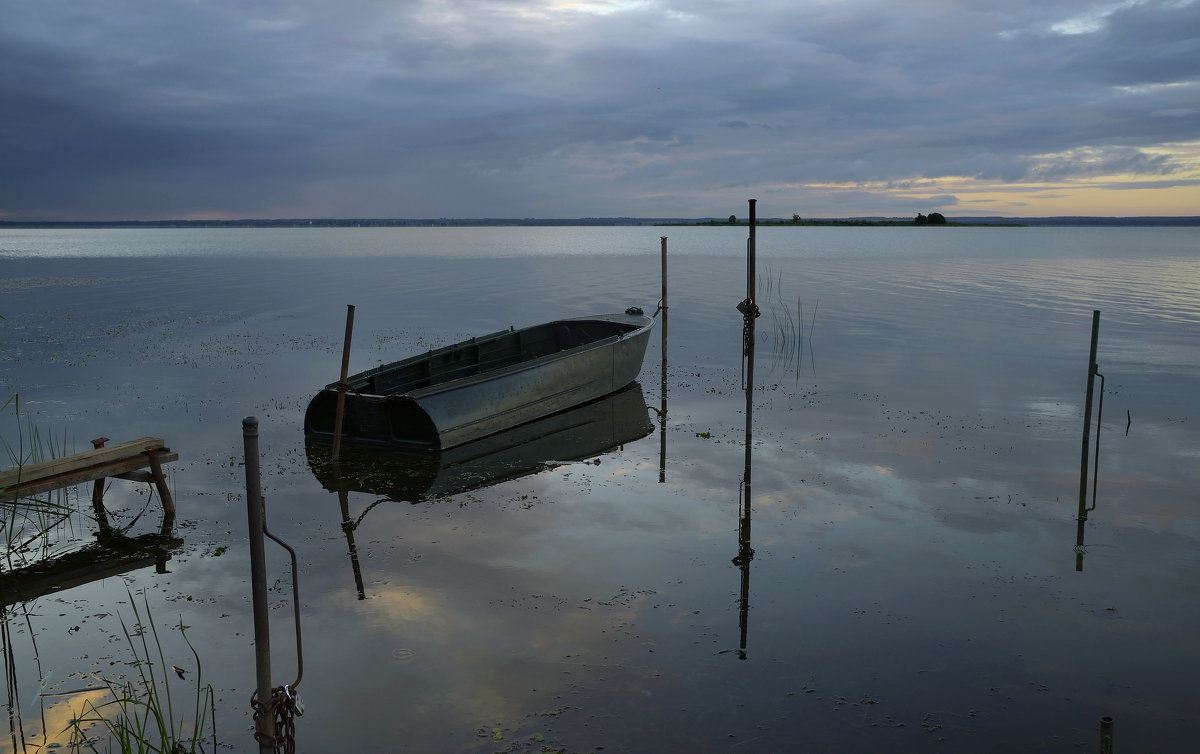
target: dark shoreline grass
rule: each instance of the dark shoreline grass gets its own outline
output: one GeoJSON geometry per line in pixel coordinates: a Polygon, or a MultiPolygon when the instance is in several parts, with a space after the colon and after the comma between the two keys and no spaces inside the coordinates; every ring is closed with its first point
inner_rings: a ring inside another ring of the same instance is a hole
{"type": "MultiPolygon", "coordinates": [[[[759,227],[773,227],[777,226],[794,227],[1029,227],[1025,224],[1013,222],[979,223],[956,222],[948,220],[944,223],[918,223],[913,220],[802,220],[798,221],[786,220],[757,220],[755,224],[759,227]]],[[[716,226],[714,227],[748,226],[749,222],[742,220],[733,222],[712,220],[708,221],[687,223],[661,223],[660,226],[667,227],[716,226]]]]}

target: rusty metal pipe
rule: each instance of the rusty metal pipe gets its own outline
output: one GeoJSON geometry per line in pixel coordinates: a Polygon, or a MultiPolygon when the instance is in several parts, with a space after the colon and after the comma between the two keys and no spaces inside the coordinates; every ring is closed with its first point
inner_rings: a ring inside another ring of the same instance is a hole
{"type": "MultiPolygon", "coordinates": [[[[264,531],[265,516],[260,477],[258,419],[252,416],[242,420],[243,429],[247,506],[254,630],[256,682],[256,699],[260,705],[269,705],[272,697],[269,615],[267,594],[264,531]]],[[[260,754],[272,754],[275,749],[262,741],[276,740],[277,733],[274,716],[254,714],[255,733],[260,742],[259,748],[260,754]]]]}

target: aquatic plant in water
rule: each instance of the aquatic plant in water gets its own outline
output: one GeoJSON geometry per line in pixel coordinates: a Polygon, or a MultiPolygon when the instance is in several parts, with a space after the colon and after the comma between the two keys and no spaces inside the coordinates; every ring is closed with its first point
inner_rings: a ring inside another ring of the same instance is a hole
{"type": "Polygon", "coordinates": [[[806,325],[802,300],[798,296],[794,313],[783,296],[782,271],[777,273],[768,267],[766,275],[758,279],[758,296],[770,309],[773,319],[772,338],[772,370],[781,364],[785,375],[790,370],[798,381],[803,365],[806,342],[815,378],[815,361],[812,351],[812,339],[819,301],[813,307],[805,334],[806,325]]]}
{"type": "Polygon", "coordinates": [[[13,394],[0,408],[2,412],[11,406],[17,425],[16,448],[6,441],[5,446],[10,466],[17,471],[18,494],[0,504],[0,526],[3,530],[4,563],[10,570],[14,568],[14,557],[18,562],[32,559],[26,554],[35,549],[40,553],[34,559],[46,557],[51,544],[49,535],[53,530],[71,519],[72,515],[80,512],[77,507],[70,504],[66,490],[57,490],[35,495],[19,495],[21,469],[27,465],[57,458],[68,454],[66,433],[59,441],[52,435],[43,436],[36,426],[30,423],[27,432],[21,426],[19,394],[13,394]]]}
{"type": "Polygon", "coordinates": [[[78,751],[101,752],[97,746],[101,741],[93,732],[108,733],[107,751],[165,754],[194,754],[204,752],[205,728],[211,730],[212,752],[217,750],[214,693],[212,686],[203,682],[199,655],[188,638],[181,617],[178,628],[195,661],[195,677],[190,690],[190,724],[181,711],[177,720],[171,680],[172,674],[183,680],[188,672],[166,662],[159,636],[153,621],[148,600],[143,593],[146,623],[131,594],[130,599],[135,621],[132,632],[122,617],[121,625],[134,659],[131,665],[138,670],[137,677],[115,682],[96,676],[106,687],[112,698],[98,705],[88,701],[79,715],[71,721],[72,747],[78,751]],[[153,647],[147,636],[147,624],[153,647]]]}

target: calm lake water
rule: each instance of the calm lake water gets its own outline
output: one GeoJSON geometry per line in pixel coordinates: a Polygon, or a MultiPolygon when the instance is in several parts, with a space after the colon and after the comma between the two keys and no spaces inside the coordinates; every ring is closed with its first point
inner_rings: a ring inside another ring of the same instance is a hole
{"type": "MultiPolygon", "coordinates": [[[[310,752],[1096,751],[1101,716],[1112,716],[1119,751],[1188,751],[1195,744],[1200,598],[1200,229],[1185,228],[759,228],[750,531],[740,525],[746,457],[740,302],[746,292],[746,228],[622,227],[0,231],[0,392],[20,396],[0,417],[0,436],[11,449],[39,440],[82,451],[92,438],[162,437],[181,458],[168,466],[182,541],[163,570],[147,565],[37,596],[4,599],[10,732],[0,751],[36,751],[105,680],[137,677],[122,626],[149,607],[166,660],[188,673],[172,690],[189,710],[196,671],[216,689],[217,734],[224,750],[255,751],[249,709],[255,680],[241,419],[258,417],[268,528],[297,549],[304,658],[297,749],[310,752]],[[314,391],[338,377],[347,303],[356,306],[351,372],[495,329],[640,305],[650,313],[660,297],[660,235],[669,236],[669,342],[664,356],[656,330],[637,387],[595,408],[574,433],[539,443],[526,437],[498,460],[451,460],[428,474],[337,481],[303,442],[302,413],[314,391]],[[1105,381],[1095,507],[1079,526],[1080,455],[1092,312],[1101,310],[1097,363],[1105,381]]],[[[290,683],[297,675],[287,554],[268,542],[274,682],[290,683]]],[[[8,553],[8,572],[89,545],[95,526],[81,513],[8,553]]],[[[162,516],[146,485],[112,481],[105,497],[113,521],[135,535],[156,532],[162,516]]],[[[66,497],[90,515],[90,487],[66,497]]]]}

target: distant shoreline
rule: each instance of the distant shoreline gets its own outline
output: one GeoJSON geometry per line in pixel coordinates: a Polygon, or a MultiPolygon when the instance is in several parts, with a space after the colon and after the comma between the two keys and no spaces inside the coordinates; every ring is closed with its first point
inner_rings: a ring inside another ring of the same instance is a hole
{"type": "MultiPolygon", "coordinates": [[[[563,219],[451,218],[403,219],[364,218],[356,219],[297,219],[179,220],[144,221],[125,220],[103,221],[40,221],[0,220],[0,229],[126,229],[149,228],[289,228],[402,227],[567,227],[614,226],[713,227],[746,226],[748,222],[743,219],[732,222],[717,218],[588,218],[563,219]]],[[[1065,216],[1044,218],[984,217],[947,217],[946,227],[973,227],[988,226],[1011,227],[1200,227],[1200,216],[1166,217],[1083,217],[1065,216]]],[[[919,225],[910,218],[880,217],[818,218],[794,220],[778,218],[757,219],[756,225],[766,227],[784,226],[799,227],[943,227],[938,225],[919,225]]]]}
{"type": "MultiPolygon", "coordinates": [[[[989,222],[966,222],[948,219],[943,223],[918,223],[913,220],[889,219],[885,220],[835,219],[821,220],[757,220],[756,225],[761,227],[787,226],[792,227],[926,227],[933,225],[940,227],[1028,227],[1028,224],[1017,220],[1009,220],[989,222]]],[[[662,223],[658,225],[679,227],[684,226],[748,226],[748,221],[730,221],[712,221],[677,223],[662,223]]]]}

